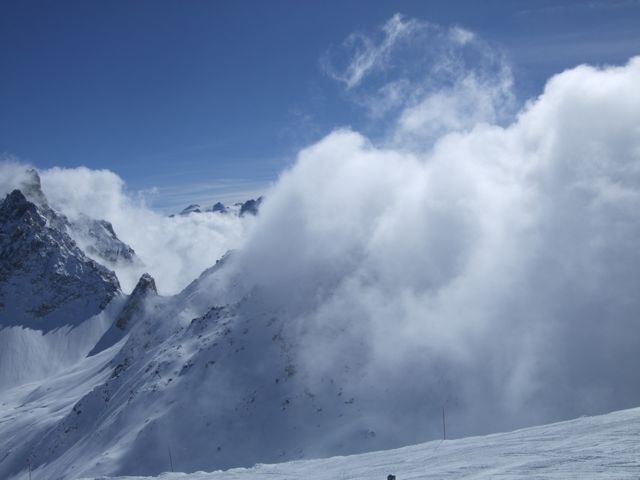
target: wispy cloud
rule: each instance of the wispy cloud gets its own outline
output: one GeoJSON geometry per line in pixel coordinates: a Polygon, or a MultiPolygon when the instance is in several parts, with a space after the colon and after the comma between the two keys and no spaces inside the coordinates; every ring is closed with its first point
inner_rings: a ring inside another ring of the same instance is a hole
{"type": "Polygon", "coordinates": [[[347,37],[340,48],[348,52],[345,65],[341,68],[335,65],[335,59],[330,52],[321,59],[321,64],[327,74],[336,80],[344,83],[349,89],[359,85],[368,74],[374,71],[385,69],[389,61],[391,54],[395,47],[403,41],[411,37],[421,23],[415,20],[406,20],[399,14],[394,14],[381,28],[381,33],[379,41],[361,33],[354,33],[347,37]]]}
{"type": "Polygon", "coordinates": [[[206,181],[180,184],[154,188],[142,192],[146,202],[152,207],[168,212],[174,212],[180,210],[189,204],[196,203],[206,207],[210,206],[219,201],[228,204],[247,200],[264,194],[272,182],[268,179],[244,179],[230,178],[211,181],[206,181]]]}
{"type": "Polygon", "coordinates": [[[387,121],[388,128],[382,133],[386,140],[394,143],[431,142],[443,133],[468,129],[480,122],[495,122],[506,118],[512,107],[512,72],[503,52],[484,41],[472,32],[458,25],[446,27],[428,22],[405,18],[398,13],[387,21],[376,34],[353,33],[347,37],[340,49],[333,48],[323,56],[322,63],[327,74],[344,85],[347,98],[364,108],[377,125],[387,121]]]}
{"type": "Polygon", "coordinates": [[[520,16],[541,15],[557,14],[570,11],[583,10],[609,10],[634,7],[640,7],[640,0],[593,0],[589,1],[568,3],[557,3],[553,5],[548,5],[537,7],[533,7],[521,10],[516,14],[520,16]]]}

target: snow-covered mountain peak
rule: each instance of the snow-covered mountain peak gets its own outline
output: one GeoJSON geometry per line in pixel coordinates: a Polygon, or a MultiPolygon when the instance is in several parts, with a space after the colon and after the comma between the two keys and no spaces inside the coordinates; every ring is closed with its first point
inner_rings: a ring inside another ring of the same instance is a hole
{"type": "Polygon", "coordinates": [[[246,215],[257,215],[263,199],[262,195],[255,199],[250,199],[243,202],[237,202],[230,205],[226,205],[221,202],[216,202],[212,207],[206,208],[201,207],[199,204],[190,204],[177,215],[184,216],[196,213],[200,214],[204,213],[209,214],[213,213],[218,214],[227,214],[242,217],[246,215]]]}
{"type": "Polygon", "coordinates": [[[128,299],[127,303],[115,323],[116,327],[122,330],[126,330],[130,321],[136,314],[140,313],[140,310],[147,299],[158,295],[155,281],[152,276],[145,272],[141,277],[128,299]]]}
{"type": "Polygon", "coordinates": [[[191,204],[182,210],[179,214],[180,215],[185,216],[183,215],[188,215],[192,213],[201,213],[201,208],[199,204],[191,204]]]}
{"type": "Polygon", "coordinates": [[[39,175],[35,169],[27,169],[18,183],[17,187],[26,199],[37,207],[39,212],[46,220],[53,227],[60,230],[70,229],[70,223],[67,217],[53,210],[48,201],[42,189],[41,180],[39,175]]]}
{"type": "Polygon", "coordinates": [[[70,218],[57,211],[52,207],[43,191],[40,177],[36,169],[26,169],[15,183],[15,188],[20,191],[23,197],[37,207],[39,214],[52,228],[68,234],[88,257],[112,270],[120,265],[137,267],[141,269],[145,266],[131,247],[119,239],[111,223],[105,220],[92,218],[83,214],[77,214],[70,218]]]}
{"type": "MultiPolygon", "coordinates": [[[[45,204],[41,207],[32,202],[19,190],[13,190],[0,205],[0,309],[2,326],[19,325],[46,331],[66,324],[78,324],[101,311],[121,289],[114,273],[86,256],[63,228],[67,223],[66,218],[58,215],[45,204]]],[[[39,193],[35,188],[30,195],[39,193]]]]}
{"type": "Polygon", "coordinates": [[[214,204],[212,208],[212,212],[216,212],[225,213],[227,212],[227,208],[222,202],[218,202],[214,204]]]}
{"type": "Polygon", "coordinates": [[[148,294],[152,292],[155,295],[157,295],[157,290],[154,278],[148,273],[144,273],[139,280],[131,295],[134,296],[137,294],[148,294]]]}
{"type": "Polygon", "coordinates": [[[0,205],[0,214],[5,222],[14,221],[20,221],[24,219],[25,223],[39,222],[43,224],[45,223],[44,219],[38,214],[38,209],[33,203],[28,201],[21,190],[16,189],[9,193],[2,203],[0,205]]]}
{"type": "Polygon", "coordinates": [[[27,169],[24,176],[21,180],[19,187],[22,193],[39,207],[48,206],[47,201],[42,189],[40,176],[35,169],[27,169]]]}
{"type": "Polygon", "coordinates": [[[69,223],[68,228],[70,234],[79,245],[90,257],[107,266],[112,268],[118,264],[143,266],[142,262],[131,247],[118,238],[111,223],[105,220],[97,220],[81,214],[77,219],[69,223]]]}
{"type": "Polygon", "coordinates": [[[151,300],[159,298],[156,286],[155,281],[151,275],[146,273],[141,276],[136,286],[125,302],[109,329],[107,330],[89,353],[91,357],[111,347],[122,339],[131,332],[135,324],[145,316],[145,309],[150,306],[151,300]]]}
{"type": "Polygon", "coordinates": [[[240,210],[239,212],[240,216],[247,215],[245,214],[257,215],[260,207],[263,200],[262,196],[255,199],[250,199],[241,204],[240,210]]]}

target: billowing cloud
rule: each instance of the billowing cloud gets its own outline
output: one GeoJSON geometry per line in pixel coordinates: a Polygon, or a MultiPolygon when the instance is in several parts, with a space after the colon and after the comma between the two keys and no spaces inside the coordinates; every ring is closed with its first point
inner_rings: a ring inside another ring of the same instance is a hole
{"type": "MultiPolygon", "coordinates": [[[[640,215],[640,56],[618,67],[580,66],[551,77],[541,95],[514,112],[511,73],[504,56],[461,27],[446,28],[393,16],[378,39],[362,34],[347,39],[347,65],[330,71],[362,105],[375,107],[375,94],[383,93],[374,116],[387,127],[379,139],[348,129],[337,130],[300,152],[297,161],[269,192],[254,225],[213,216],[168,219],[146,209],[126,194],[122,181],[111,172],[82,169],[54,169],[42,172],[44,189],[54,205],[68,215],[84,213],[111,221],[120,237],[135,248],[162,289],[176,291],[231,247],[241,247],[220,274],[233,278],[233,297],[257,291],[256,304],[288,318],[286,335],[295,341],[300,378],[310,379],[320,391],[330,375],[366,399],[370,423],[398,422],[383,429],[414,428],[418,436],[439,422],[439,408],[448,401],[454,435],[483,432],[639,405],[637,349],[640,342],[639,248],[640,215]]],[[[218,303],[222,283],[218,277],[206,291],[218,303]]]]}
{"type": "Polygon", "coordinates": [[[4,197],[8,193],[24,182],[27,178],[27,170],[33,167],[8,154],[0,155],[0,196],[4,197]]]}
{"type": "Polygon", "coordinates": [[[66,169],[54,168],[41,172],[43,188],[53,207],[67,215],[72,219],[81,214],[110,221],[121,240],[133,247],[145,266],[132,270],[124,268],[116,269],[127,291],[133,287],[142,270],[147,271],[155,278],[160,292],[165,294],[178,292],[230,249],[238,248],[252,219],[248,217],[239,218],[231,215],[208,214],[168,217],[151,210],[126,192],[124,182],[115,173],[105,170],[92,170],[85,168],[66,169]]]}
{"type": "MultiPolygon", "coordinates": [[[[431,144],[379,144],[350,129],[338,130],[301,152],[296,163],[271,191],[256,225],[233,265],[251,287],[259,286],[274,307],[292,316],[292,333],[303,339],[298,353],[307,374],[321,390],[323,379],[341,374],[354,391],[377,392],[380,421],[390,408],[433,406],[449,400],[456,419],[453,434],[469,434],[634,406],[640,401],[640,386],[636,383],[637,346],[640,341],[639,251],[640,219],[640,61],[639,56],[618,67],[579,66],[551,78],[540,97],[530,102],[506,126],[480,120],[460,131],[455,122],[431,144]]],[[[503,91],[476,83],[478,91],[455,99],[463,111],[479,98],[500,102],[503,91]]],[[[400,124],[413,114],[415,106],[407,106],[397,118],[400,124]]]]}

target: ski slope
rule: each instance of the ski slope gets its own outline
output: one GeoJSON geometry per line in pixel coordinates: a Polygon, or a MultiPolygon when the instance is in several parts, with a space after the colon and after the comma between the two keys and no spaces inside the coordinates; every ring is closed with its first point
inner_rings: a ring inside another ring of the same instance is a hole
{"type": "MultiPolygon", "coordinates": [[[[575,420],[503,433],[454,440],[436,441],[397,449],[350,456],[300,461],[271,465],[259,464],[251,468],[205,473],[166,473],[156,477],[119,477],[119,480],[144,480],[155,478],[162,480],[283,480],[303,479],[312,480],[386,479],[388,474],[394,474],[398,480],[421,479],[486,479],[499,478],[504,480],[527,479],[640,479],[640,407],[599,416],[579,418],[575,420]]],[[[173,458],[174,466],[179,469],[180,458],[173,458]]]]}

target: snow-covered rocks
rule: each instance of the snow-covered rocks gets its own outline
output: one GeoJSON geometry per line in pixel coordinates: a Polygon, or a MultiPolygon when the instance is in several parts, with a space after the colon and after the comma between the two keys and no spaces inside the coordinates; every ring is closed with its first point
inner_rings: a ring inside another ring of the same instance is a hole
{"type": "Polygon", "coordinates": [[[67,221],[45,205],[40,207],[27,199],[20,190],[14,190],[5,198],[0,207],[0,325],[5,326],[17,325],[47,331],[67,324],[76,325],[90,317],[101,312],[120,290],[119,283],[114,273],[87,257],[84,253],[64,230],[67,221]]]}
{"type": "Polygon", "coordinates": [[[130,322],[135,315],[139,314],[144,302],[151,296],[157,296],[157,289],[154,280],[148,273],[143,274],[130,296],[125,306],[117,319],[115,326],[121,330],[126,330],[130,322]]]}
{"type": "Polygon", "coordinates": [[[179,214],[180,216],[188,215],[192,213],[201,213],[202,211],[200,205],[196,204],[191,204],[182,210],[179,214]]]}
{"type": "Polygon", "coordinates": [[[255,199],[250,199],[243,202],[237,202],[230,205],[226,205],[221,202],[216,202],[211,208],[204,208],[197,204],[192,204],[183,209],[178,215],[183,216],[194,214],[209,213],[222,214],[226,214],[238,216],[252,215],[254,216],[258,214],[263,198],[262,196],[255,199]]]}
{"type": "Polygon", "coordinates": [[[246,201],[241,205],[239,214],[242,216],[248,214],[257,215],[261,204],[264,197],[259,197],[256,199],[251,199],[246,201]]]}
{"type": "Polygon", "coordinates": [[[227,213],[227,208],[222,202],[218,202],[214,204],[212,208],[212,212],[227,213]]]}
{"type": "Polygon", "coordinates": [[[145,309],[149,307],[152,302],[157,299],[158,295],[154,279],[149,274],[145,273],[141,277],[133,291],[128,297],[109,328],[95,345],[89,354],[91,356],[103,351],[117,343],[130,332],[134,323],[145,315],[145,309]]]}
{"type": "Polygon", "coordinates": [[[68,229],[70,234],[87,255],[99,262],[108,265],[126,264],[131,265],[142,265],[142,263],[136,255],[133,249],[118,238],[111,223],[105,220],[98,220],[90,218],[85,215],[81,215],[78,219],[69,223],[68,229]]]}

